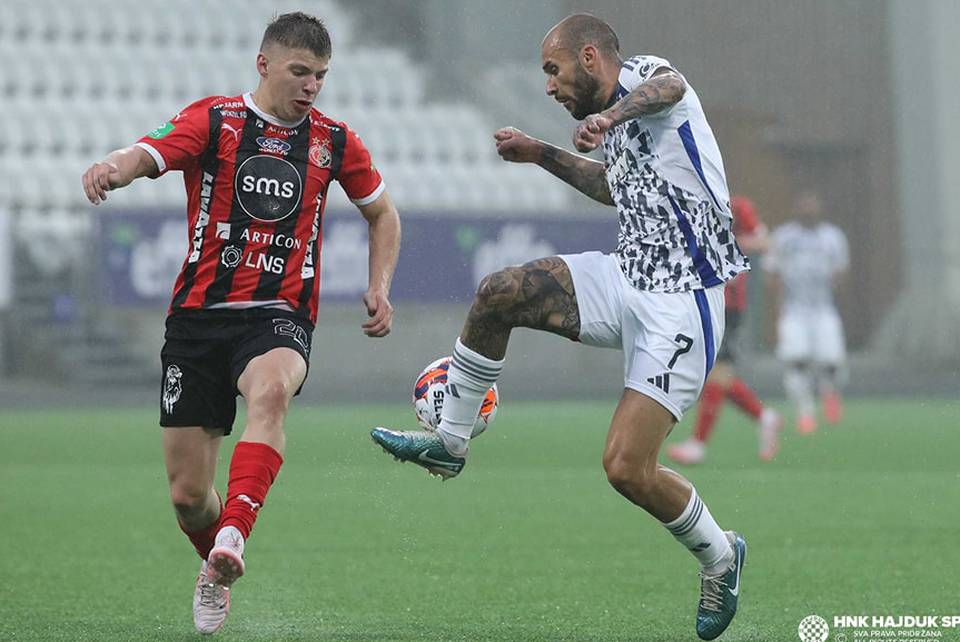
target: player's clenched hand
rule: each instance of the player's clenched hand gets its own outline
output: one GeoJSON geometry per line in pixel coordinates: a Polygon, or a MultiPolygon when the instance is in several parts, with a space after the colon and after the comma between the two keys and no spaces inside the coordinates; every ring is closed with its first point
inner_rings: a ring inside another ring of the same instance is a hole
{"type": "Polygon", "coordinates": [[[512,127],[506,127],[495,132],[494,137],[498,154],[506,161],[522,163],[527,162],[536,162],[540,158],[541,148],[541,142],[512,127]]]}
{"type": "Polygon", "coordinates": [[[390,334],[394,310],[385,292],[368,290],[363,297],[363,301],[366,307],[369,318],[362,326],[363,332],[370,337],[383,337],[390,334]]]}
{"type": "Polygon", "coordinates": [[[599,113],[587,116],[574,132],[573,143],[576,149],[581,152],[589,152],[597,148],[602,143],[603,135],[613,124],[612,119],[599,113]]]}
{"type": "Polygon", "coordinates": [[[94,164],[84,172],[82,179],[85,195],[92,204],[96,205],[107,198],[107,191],[120,184],[120,171],[117,165],[111,162],[103,161],[94,164]]]}

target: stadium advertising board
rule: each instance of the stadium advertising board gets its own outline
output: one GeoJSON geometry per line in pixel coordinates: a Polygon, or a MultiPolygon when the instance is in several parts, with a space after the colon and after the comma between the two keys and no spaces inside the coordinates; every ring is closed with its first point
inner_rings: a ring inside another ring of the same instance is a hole
{"type": "MultiPolygon", "coordinates": [[[[421,216],[404,214],[402,247],[391,294],[391,299],[434,303],[470,301],[482,276],[508,265],[515,265],[544,256],[593,250],[612,251],[616,246],[617,217],[582,216],[545,219],[527,218],[501,219],[444,215],[421,216]]],[[[164,304],[169,300],[175,279],[188,250],[189,240],[183,216],[169,211],[116,211],[99,216],[100,274],[103,303],[128,306],[164,304]]],[[[323,228],[321,301],[355,301],[367,287],[367,224],[358,214],[326,213],[323,228]]]]}

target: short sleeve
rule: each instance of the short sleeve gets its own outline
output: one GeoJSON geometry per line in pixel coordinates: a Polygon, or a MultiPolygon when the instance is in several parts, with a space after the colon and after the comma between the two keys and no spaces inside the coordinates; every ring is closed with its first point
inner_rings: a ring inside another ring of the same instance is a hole
{"type": "Polygon", "coordinates": [[[655,56],[648,56],[644,55],[631,58],[624,62],[619,77],[619,82],[624,89],[629,92],[650,79],[658,69],[665,68],[675,69],[668,60],[655,56]]]}
{"type": "Polygon", "coordinates": [[[369,152],[359,137],[351,129],[346,129],[346,141],[342,165],[336,178],[343,188],[349,199],[356,205],[361,206],[370,204],[378,198],[384,190],[385,186],[381,176],[373,163],[369,152]]]}
{"type": "Polygon", "coordinates": [[[155,161],[159,169],[157,177],[170,170],[182,170],[190,166],[204,151],[208,144],[210,124],[210,106],[216,97],[202,99],[191,104],[169,120],[147,134],[135,144],[148,152],[155,161]]]}

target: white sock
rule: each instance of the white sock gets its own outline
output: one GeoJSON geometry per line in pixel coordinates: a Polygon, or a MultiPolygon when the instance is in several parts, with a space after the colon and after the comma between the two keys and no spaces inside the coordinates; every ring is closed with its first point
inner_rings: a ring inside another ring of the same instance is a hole
{"type": "Polygon", "coordinates": [[[458,338],[455,345],[451,364],[448,370],[447,382],[440,422],[437,428],[438,433],[450,453],[459,456],[465,455],[484,398],[488,390],[498,379],[502,371],[505,360],[494,361],[466,347],[458,338]]]}
{"type": "Polygon", "coordinates": [[[814,413],[814,401],[811,378],[805,369],[791,367],[786,370],[784,377],[784,386],[788,396],[795,405],[799,416],[812,416],[814,413]]]}
{"type": "Polygon", "coordinates": [[[678,541],[691,551],[701,564],[706,572],[713,574],[727,567],[734,556],[734,552],[726,536],[714,519],[694,488],[687,505],[677,519],[664,525],[678,541]]]}
{"type": "Polygon", "coordinates": [[[772,408],[768,407],[764,407],[758,420],[758,422],[761,426],[772,425],[777,421],[779,416],[776,410],[772,408]]]}

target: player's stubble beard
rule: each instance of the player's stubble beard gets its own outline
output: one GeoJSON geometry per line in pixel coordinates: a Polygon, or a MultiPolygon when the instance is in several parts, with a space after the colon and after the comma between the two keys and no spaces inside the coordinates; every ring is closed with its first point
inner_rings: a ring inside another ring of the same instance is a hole
{"type": "Polygon", "coordinates": [[[600,81],[589,73],[583,68],[578,59],[573,78],[573,93],[575,97],[576,107],[571,113],[576,120],[582,120],[591,114],[601,111],[603,107],[602,99],[599,95],[600,91],[600,81]]]}

